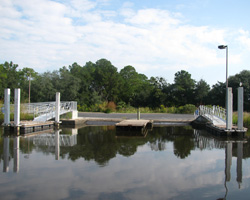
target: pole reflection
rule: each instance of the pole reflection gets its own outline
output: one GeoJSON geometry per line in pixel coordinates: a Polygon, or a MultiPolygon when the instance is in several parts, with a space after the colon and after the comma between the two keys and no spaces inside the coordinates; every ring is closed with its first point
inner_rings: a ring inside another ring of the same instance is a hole
{"type": "MultiPolygon", "coordinates": [[[[8,171],[9,173],[9,166],[11,158],[10,151],[10,139],[7,135],[6,137],[4,137],[4,145],[3,152],[4,156],[3,157],[3,172],[7,173],[8,171]]],[[[13,138],[13,152],[14,154],[13,159],[14,157],[13,166],[13,170],[15,173],[19,172],[19,146],[20,142],[19,140],[19,136],[17,136],[13,138]]]]}
{"type": "Polygon", "coordinates": [[[3,150],[4,152],[3,167],[3,172],[8,172],[9,170],[9,137],[4,137],[4,146],[3,150]]]}
{"type": "Polygon", "coordinates": [[[14,147],[13,145],[14,149],[14,164],[13,171],[17,173],[18,171],[19,173],[19,146],[20,142],[19,139],[21,138],[17,137],[14,137],[14,147]]]}
{"type": "Polygon", "coordinates": [[[60,135],[59,135],[61,130],[55,130],[55,160],[59,160],[60,154],[60,135]]]}
{"type": "Polygon", "coordinates": [[[240,189],[242,182],[242,168],[243,150],[243,144],[247,142],[245,141],[228,141],[226,142],[225,151],[225,180],[224,185],[226,190],[225,195],[223,199],[226,199],[228,192],[227,182],[230,182],[231,178],[231,173],[232,159],[232,155],[233,143],[237,143],[237,151],[236,176],[237,177],[236,180],[238,183],[239,190],[240,189]]]}

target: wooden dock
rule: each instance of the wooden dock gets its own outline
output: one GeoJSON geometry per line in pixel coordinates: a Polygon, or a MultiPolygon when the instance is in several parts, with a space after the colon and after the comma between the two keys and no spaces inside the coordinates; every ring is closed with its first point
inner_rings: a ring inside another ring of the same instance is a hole
{"type": "Polygon", "coordinates": [[[128,127],[141,128],[145,127],[150,124],[152,124],[152,121],[150,120],[124,120],[118,123],[116,123],[116,127],[128,127]]]}
{"type": "Polygon", "coordinates": [[[117,130],[118,128],[117,134],[119,134],[119,131],[122,131],[122,135],[128,135],[132,136],[133,135],[137,135],[138,137],[138,133],[142,135],[142,136],[146,136],[148,131],[148,129],[152,129],[153,125],[153,121],[151,120],[124,120],[116,124],[117,130]]]}
{"type": "Polygon", "coordinates": [[[43,122],[25,121],[21,121],[19,126],[14,126],[12,122],[10,125],[11,126],[6,126],[4,127],[5,131],[9,131],[11,132],[23,134],[36,132],[50,129],[54,128],[54,122],[52,121],[43,122]]]}

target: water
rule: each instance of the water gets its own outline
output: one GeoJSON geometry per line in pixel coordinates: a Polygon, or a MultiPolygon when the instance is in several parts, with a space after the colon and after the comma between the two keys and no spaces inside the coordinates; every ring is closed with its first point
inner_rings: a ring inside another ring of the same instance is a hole
{"type": "Polygon", "coordinates": [[[1,136],[0,141],[0,198],[4,200],[13,199],[59,199],[63,200],[72,199],[98,199],[103,200],[122,199],[151,199],[221,199],[249,199],[250,193],[250,151],[248,139],[240,140],[214,137],[203,131],[197,131],[188,126],[156,127],[145,136],[127,137],[116,134],[115,126],[91,126],[78,129],[64,129],[27,137],[1,136]]]}

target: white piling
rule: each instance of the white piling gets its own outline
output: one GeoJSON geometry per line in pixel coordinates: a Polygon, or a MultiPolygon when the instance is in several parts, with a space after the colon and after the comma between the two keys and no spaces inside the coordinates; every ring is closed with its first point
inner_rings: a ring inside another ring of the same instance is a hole
{"type": "Polygon", "coordinates": [[[231,130],[232,128],[232,123],[233,107],[233,96],[232,89],[233,88],[229,87],[227,89],[227,112],[226,110],[227,114],[226,123],[226,128],[227,130],[231,130]]]}
{"type": "Polygon", "coordinates": [[[244,102],[243,97],[243,87],[239,87],[238,90],[238,122],[237,124],[238,130],[242,130],[244,129],[243,126],[243,100],[244,102]]]}
{"type": "Polygon", "coordinates": [[[8,88],[6,88],[4,94],[5,95],[4,98],[4,125],[7,126],[10,124],[10,89],[8,88]]]}
{"type": "Polygon", "coordinates": [[[15,107],[14,110],[14,126],[16,126],[16,127],[20,125],[20,88],[16,88],[15,90],[14,103],[15,104],[14,107],[15,107]]]}
{"type": "Polygon", "coordinates": [[[57,92],[56,95],[56,106],[55,119],[55,123],[58,124],[60,123],[60,92],[57,92]]]}
{"type": "Polygon", "coordinates": [[[77,110],[73,110],[72,113],[72,119],[77,119],[78,117],[78,111],[77,110]]]}

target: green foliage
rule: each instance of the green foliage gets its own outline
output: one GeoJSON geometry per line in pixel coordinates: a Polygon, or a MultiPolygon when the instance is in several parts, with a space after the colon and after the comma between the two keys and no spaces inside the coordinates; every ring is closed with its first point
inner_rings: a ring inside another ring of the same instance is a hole
{"type": "Polygon", "coordinates": [[[72,119],[72,112],[67,112],[69,113],[66,113],[60,116],[61,119],[72,119]]]}
{"type": "MultiPolygon", "coordinates": [[[[109,61],[105,59],[100,59],[94,63],[88,62],[82,66],[76,63],[66,67],[64,66],[58,70],[51,72],[46,72],[39,74],[31,68],[18,69],[18,65],[11,62],[6,62],[0,65],[0,100],[4,99],[4,88],[11,88],[11,103],[14,98],[13,92],[14,88],[21,88],[21,102],[28,102],[29,85],[31,88],[31,102],[40,102],[55,101],[55,96],[56,92],[61,92],[61,100],[70,101],[78,101],[78,111],[115,112],[113,111],[126,112],[133,112],[137,107],[145,108],[145,112],[180,113],[190,113],[194,108],[191,104],[197,106],[201,104],[211,104],[225,107],[225,92],[226,90],[225,83],[218,82],[210,88],[208,84],[203,80],[196,82],[187,71],[182,70],[175,73],[174,83],[170,84],[162,77],[153,77],[149,78],[143,74],[138,73],[133,66],[126,66],[118,72],[116,67],[109,61]],[[113,102],[115,106],[108,106],[107,102],[113,102]]],[[[245,111],[250,111],[250,101],[247,99],[250,94],[250,71],[244,70],[234,76],[229,77],[229,86],[233,87],[234,109],[236,109],[237,97],[237,91],[240,81],[244,89],[244,107],[245,111]]]]}
{"type": "Polygon", "coordinates": [[[183,114],[190,114],[194,113],[195,109],[196,111],[196,106],[195,106],[191,104],[186,104],[188,105],[182,106],[179,107],[177,112],[183,114]]]}
{"type": "MultiPolygon", "coordinates": [[[[243,126],[248,128],[249,130],[250,126],[250,113],[246,112],[244,112],[243,115],[243,126]]],[[[233,124],[237,124],[238,120],[238,116],[237,112],[234,112],[233,115],[233,124]]]]}

